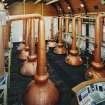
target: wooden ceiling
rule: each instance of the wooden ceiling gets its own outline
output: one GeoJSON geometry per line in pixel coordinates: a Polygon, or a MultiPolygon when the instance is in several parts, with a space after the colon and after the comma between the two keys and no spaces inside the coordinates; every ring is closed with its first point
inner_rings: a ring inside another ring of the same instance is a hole
{"type": "MultiPolygon", "coordinates": [[[[62,14],[60,13],[65,14],[69,13],[76,14],[74,13],[86,12],[84,13],[89,12],[96,12],[100,11],[101,12],[105,12],[105,4],[102,4],[102,0],[57,0],[59,1],[55,0],[57,1],[48,5],[53,5],[56,9],[59,14],[62,14]],[[82,3],[82,7],[81,5],[82,3]]],[[[25,1],[23,0],[5,0],[4,2],[8,3],[8,5],[10,5],[15,2],[18,1],[25,1]]],[[[40,0],[40,2],[46,3],[50,1],[54,1],[52,0],[40,0]]],[[[33,1],[33,3],[38,0],[32,0],[30,1],[33,1]]],[[[29,1],[29,0],[25,0],[26,2],[29,1]]]]}

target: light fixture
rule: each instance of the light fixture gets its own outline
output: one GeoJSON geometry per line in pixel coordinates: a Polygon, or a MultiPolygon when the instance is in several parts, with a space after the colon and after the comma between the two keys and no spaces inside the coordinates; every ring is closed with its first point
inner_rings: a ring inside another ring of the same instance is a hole
{"type": "Polygon", "coordinates": [[[80,5],[83,9],[84,5],[82,2],[80,5]]]}
{"type": "Polygon", "coordinates": [[[70,6],[67,7],[69,11],[71,8],[70,6]]]}
{"type": "Polygon", "coordinates": [[[60,0],[51,0],[47,2],[46,5],[52,4],[53,3],[58,1],[60,0]]]}

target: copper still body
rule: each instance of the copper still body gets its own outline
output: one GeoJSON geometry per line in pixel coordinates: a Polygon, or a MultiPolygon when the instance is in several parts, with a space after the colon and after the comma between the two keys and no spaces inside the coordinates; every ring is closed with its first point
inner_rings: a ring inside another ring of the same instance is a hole
{"type": "Polygon", "coordinates": [[[38,44],[38,51],[37,64],[37,68],[34,78],[28,86],[24,95],[23,100],[24,105],[55,105],[56,101],[57,102],[59,98],[58,90],[57,89],[51,80],[48,79],[48,74],[46,64],[46,54],[45,41],[45,37],[44,22],[43,17],[40,17],[39,26],[38,30],[39,28],[38,44]]]}
{"type": "Polygon", "coordinates": [[[94,59],[92,63],[91,62],[91,67],[89,68],[88,69],[85,75],[87,79],[94,79],[105,78],[105,73],[104,66],[101,60],[101,47],[102,37],[103,31],[102,33],[103,28],[103,24],[102,23],[103,19],[100,14],[98,14],[96,19],[95,30],[95,46],[94,59]]]}
{"type": "Polygon", "coordinates": [[[30,42],[30,53],[26,61],[24,62],[22,67],[20,71],[22,75],[29,76],[33,76],[35,74],[37,63],[37,55],[35,53],[35,43],[34,39],[35,41],[34,32],[34,27],[35,29],[34,25],[35,27],[34,21],[35,20],[31,19],[31,29],[30,42]]]}
{"type": "Polygon", "coordinates": [[[59,22],[58,29],[58,43],[56,47],[54,49],[54,53],[57,54],[65,54],[66,53],[66,49],[63,44],[62,39],[62,17],[60,15],[58,18],[58,24],[59,22]]]}
{"type": "Polygon", "coordinates": [[[51,36],[49,42],[49,46],[50,48],[54,48],[56,44],[55,40],[54,39],[54,34],[53,30],[54,32],[53,25],[54,19],[55,18],[51,17],[51,30],[50,28],[51,32],[51,36]]]}
{"type": "Polygon", "coordinates": [[[18,50],[20,51],[24,49],[25,47],[25,43],[26,31],[26,20],[27,19],[23,20],[23,40],[19,45],[17,49],[18,50]]]}
{"type": "Polygon", "coordinates": [[[28,54],[29,56],[29,47],[28,43],[30,32],[30,26],[31,28],[30,24],[31,24],[29,19],[27,19],[26,22],[26,30],[25,43],[26,44],[24,48],[23,49],[19,51],[19,59],[23,60],[27,60],[28,54]]]}
{"type": "MultiPolygon", "coordinates": [[[[76,17],[74,16],[72,20],[72,44],[71,48],[70,53],[66,58],[65,60],[67,64],[75,66],[78,66],[82,64],[82,60],[79,55],[78,52],[76,45],[76,17]]],[[[79,26],[81,24],[78,24],[78,28],[82,28],[79,26]]],[[[80,22],[81,22],[81,21],[80,20],[80,22]]]]}

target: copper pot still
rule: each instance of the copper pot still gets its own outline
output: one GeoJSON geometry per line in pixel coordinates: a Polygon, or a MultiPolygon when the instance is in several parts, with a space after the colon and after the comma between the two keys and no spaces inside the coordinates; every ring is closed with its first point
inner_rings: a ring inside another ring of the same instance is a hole
{"type": "Polygon", "coordinates": [[[34,19],[31,19],[31,26],[30,31],[31,29],[30,42],[30,53],[27,59],[23,64],[23,66],[22,66],[20,71],[22,75],[29,76],[34,76],[35,72],[36,72],[37,60],[37,55],[35,53],[35,36],[34,38],[35,29],[34,31],[35,26],[34,19]]]}
{"type": "Polygon", "coordinates": [[[65,54],[66,53],[66,49],[63,44],[62,39],[62,17],[60,15],[58,18],[58,43],[56,47],[54,49],[54,53],[57,54],[65,54]]]}
{"type": "Polygon", "coordinates": [[[48,79],[48,73],[46,69],[47,69],[46,66],[46,52],[45,43],[45,39],[44,22],[43,17],[40,17],[39,26],[38,30],[39,28],[38,44],[38,56],[37,60],[38,60],[37,68],[34,78],[36,80],[32,80],[28,86],[26,90],[24,95],[23,100],[24,105],[55,105],[59,98],[59,94],[58,91],[53,82],[50,82],[52,81],[48,79]]]}
{"type": "MultiPolygon", "coordinates": [[[[29,54],[29,47],[28,42],[30,33],[30,29],[31,25],[30,26],[31,23],[29,19],[27,19],[26,22],[26,30],[25,43],[25,47],[19,51],[19,59],[23,60],[27,60],[27,58],[29,54]]],[[[22,46],[24,46],[23,44],[22,46]]]]}
{"type": "Polygon", "coordinates": [[[86,79],[94,79],[105,78],[105,73],[104,66],[101,59],[101,46],[102,38],[103,30],[102,32],[103,28],[103,23],[102,25],[103,19],[102,17],[99,13],[96,18],[95,31],[95,53],[94,51],[95,55],[94,53],[94,59],[92,63],[91,62],[91,67],[87,69],[87,72],[85,74],[86,79]]]}
{"type": "Polygon", "coordinates": [[[50,48],[54,48],[56,45],[56,43],[54,39],[54,31],[53,33],[54,29],[53,25],[54,23],[54,17],[51,17],[51,27],[50,32],[51,30],[51,35],[48,45],[50,48]]]}
{"type": "MultiPolygon", "coordinates": [[[[82,64],[82,60],[80,56],[79,55],[76,45],[76,18],[75,15],[72,19],[72,44],[71,49],[69,55],[68,54],[65,60],[66,63],[70,65],[77,66],[78,66],[82,64]]],[[[82,28],[81,27],[81,22],[82,21],[78,20],[78,28],[82,28]]],[[[77,29],[79,30],[81,29],[77,29]]]]}

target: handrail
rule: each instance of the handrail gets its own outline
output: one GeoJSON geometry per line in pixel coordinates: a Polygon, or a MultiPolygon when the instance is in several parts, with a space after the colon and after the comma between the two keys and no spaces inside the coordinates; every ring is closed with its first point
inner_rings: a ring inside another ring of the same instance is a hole
{"type": "Polygon", "coordinates": [[[11,21],[21,20],[29,18],[40,18],[42,16],[39,14],[25,14],[21,15],[12,15],[8,16],[8,20],[11,21]]]}

